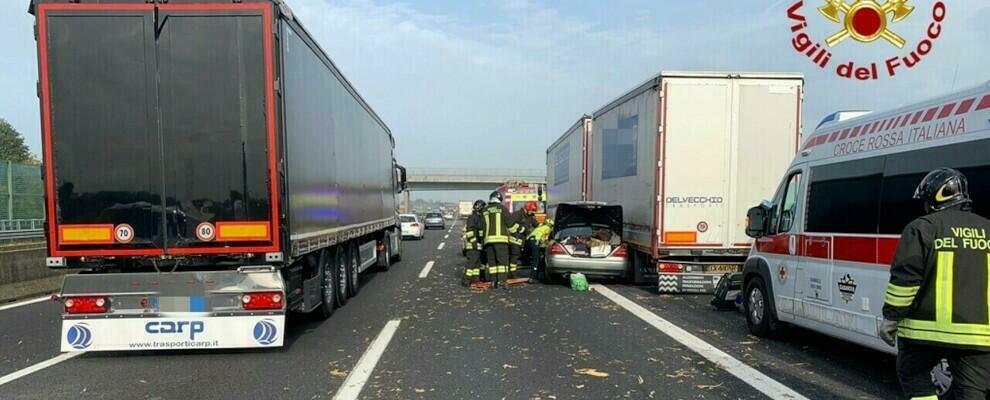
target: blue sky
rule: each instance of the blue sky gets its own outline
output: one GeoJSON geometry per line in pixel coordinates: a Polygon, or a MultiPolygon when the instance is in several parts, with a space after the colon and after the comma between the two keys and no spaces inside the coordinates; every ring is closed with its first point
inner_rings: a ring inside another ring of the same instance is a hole
{"type": "MultiPolygon", "coordinates": [[[[445,0],[390,2],[379,0],[288,0],[292,9],[396,135],[399,161],[411,167],[485,168],[495,165],[510,168],[544,168],[546,147],[583,113],[588,113],[661,70],[780,71],[806,74],[805,128],[808,133],[824,115],[839,109],[885,109],[988,81],[990,1],[950,1],[942,35],[918,67],[882,82],[849,82],[836,77],[832,70],[822,71],[793,51],[786,10],[794,1],[716,0],[678,1],[669,0],[551,1],[523,0],[445,0]]],[[[27,1],[0,1],[0,88],[0,117],[6,118],[25,134],[33,151],[40,152],[38,105],[35,94],[36,66],[31,16],[25,12],[27,1]]],[[[833,49],[837,59],[879,60],[905,52],[880,41],[869,44],[844,43],[833,49]]],[[[911,0],[917,8],[911,17],[890,27],[914,44],[923,36],[934,0],[911,0]]],[[[825,1],[807,1],[802,9],[809,20],[809,32],[820,42],[839,27],[825,20],[814,10],[825,1]]]]}

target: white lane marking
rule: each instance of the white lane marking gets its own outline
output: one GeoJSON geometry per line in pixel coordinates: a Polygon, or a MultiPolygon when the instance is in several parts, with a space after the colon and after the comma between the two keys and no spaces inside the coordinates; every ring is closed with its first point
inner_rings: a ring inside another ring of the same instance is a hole
{"type": "Polygon", "coordinates": [[[44,297],[42,297],[24,301],[7,304],[0,306],[0,311],[28,305],[38,303],[44,301],[52,299],[49,295],[44,297]]]}
{"type": "Polygon", "coordinates": [[[33,373],[60,363],[84,354],[86,352],[73,352],[69,353],[64,353],[50,359],[35,364],[4,376],[0,377],[0,386],[8,383],[33,373]]]}
{"type": "Polygon", "coordinates": [[[449,237],[449,235],[445,235],[444,238],[444,239],[448,239],[449,237]]]}
{"type": "Polygon", "coordinates": [[[358,398],[363,387],[368,380],[377,363],[385,351],[388,345],[398,328],[401,321],[397,318],[389,321],[368,348],[359,360],[357,364],[348,376],[333,398],[333,400],[353,400],[358,398]]]}
{"type": "Polygon", "coordinates": [[[421,271],[419,275],[419,278],[426,278],[434,265],[435,261],[429,261],[421,271]]]}
{"type": "Polygon", "coordinates": [[[599,284],[593,284],[591,288],[686,347],[699,354],[762,393],[773,399],[784,399],[807,400],[807,398],[753,368],[734,358],[681,328],[673,324],[608,288],[599,284]]]}
{"type": "Polygon", "coordinates": [[[445,248],[445,243],[440,243],[438,247],[437,246],[437,250],[443,250],[444,246],[445,248]]]}

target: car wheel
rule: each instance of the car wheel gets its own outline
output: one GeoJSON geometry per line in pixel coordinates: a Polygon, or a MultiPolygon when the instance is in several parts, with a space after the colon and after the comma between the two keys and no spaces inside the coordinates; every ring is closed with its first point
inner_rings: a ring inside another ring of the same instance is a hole
{"type": "Polygon", "coordinates": [[[321,286],[321,305],[316,310],[317,317],[324,320],[330,317],[336,308],[335,303],[336,299],[337,281],[336,270],[333,263],[333,258],[329,250],[325,249],[320,252],[318,263],[322,279],[321,286]]]}
{"type": "Polygon", "coordinates": [[[769,293],[766,285],[762,278],[758,277],[754,277],[748,283],[746,287],[744,301],[744,308],[746,316],[747,326],[750,333],[760,337],[774,337],[779,333],[780,324],[775,317],[775,313],[769,300],[769,293]]]}
{"type": "Polygon", "coordinates": [[[347,276],[350,268],[349,266],[351,258],[349,252],[349,246],[346,244],[341,244],[337,246],[335,253],[335,268],[338,279],[337,280],[336,302],[338,307],[344,306],[348,300],[347,276]]]}
{"type": "Polygon", "coordinates": [[[359,249],[355,243],[351,243],[350,248],[351,260],[347,283],[348,289],[348,295],[352,297],[356,296],[360,288],[360,274],[359,270],[361,265],[361,257],[359,249]]]}

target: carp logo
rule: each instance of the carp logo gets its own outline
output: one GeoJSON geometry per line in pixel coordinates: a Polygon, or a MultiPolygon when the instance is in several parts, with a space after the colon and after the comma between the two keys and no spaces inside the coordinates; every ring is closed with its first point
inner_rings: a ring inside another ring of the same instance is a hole
{"type": "Polygon", "coordinates": [[[921,40],[909,46],[902,32],[897,32],[899,24],[916,13],[917,5],[908,4],[913,0],[832,0],[821,0],[825,4],[817,8],[818,13],[830,26],[820,27],[812,22],[803,14],[804,0],[799,0],[787,9],[787,16],[791,23],[792,38],[791,43],[795,50],[823,70],[832,69],[833,51],[851,40],[867,46],[879,41],[889,45],[884,51],[892,47],[901,54],[885,54],[881,60],[852,60],[836,63],[834,70],[837,76],[851,80],[874,81],[884,78],[892,78],[905,69],[913,69],[932,52],[936,41],[942,36],[942,25],[948,9],[942,0],[935,0],[931,8],[930,20],[921,40]],[[827,35],[823,44],[812,38],[810,27],[827,35]],[[833,24],[839,24],[837,31],[833,24]]]}

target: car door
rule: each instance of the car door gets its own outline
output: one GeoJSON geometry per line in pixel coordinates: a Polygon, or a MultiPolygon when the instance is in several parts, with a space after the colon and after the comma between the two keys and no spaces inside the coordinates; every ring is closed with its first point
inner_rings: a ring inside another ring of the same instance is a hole
{"type": "Polygon", "coordinates": [[[778,313],[783,320],[794,311],[794,295],[797,284],[796,273],[802,261],[800,254],[800,247],[802,243],[800,236],[803,211],[801,206],[804,196],[804,174],[801,168],[790,170],[777,192],[768,219],[768,235],[757,240],[757,245],[760,252],[765,253],[772,280],[767,284],[772,286],[778,313]]]}

